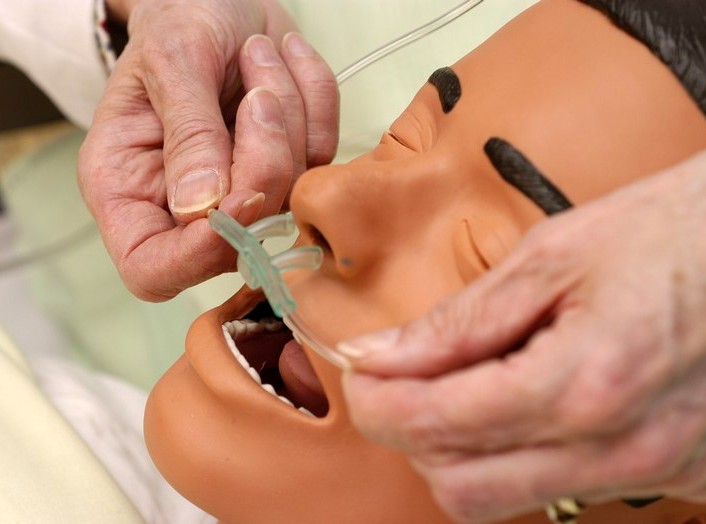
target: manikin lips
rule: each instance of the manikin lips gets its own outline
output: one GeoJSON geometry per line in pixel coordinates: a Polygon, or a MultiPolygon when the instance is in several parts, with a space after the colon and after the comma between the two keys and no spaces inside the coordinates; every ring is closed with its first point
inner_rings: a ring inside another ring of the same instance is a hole
{"type": "Polygon", "coordinates": [[[224,326],[224,330],[233,342],[230,346],[236,358],[248,371],[255,381],[262,383],[264,389],[288,400],[296,407],[302,407],[316,416],[324,416],[328,410],[328,403],[321,384],[300,344],[294,340],[291,333],[281,321],[271,318],[265,318],[258,321],[246,319],[227,322],[224,326]]]}

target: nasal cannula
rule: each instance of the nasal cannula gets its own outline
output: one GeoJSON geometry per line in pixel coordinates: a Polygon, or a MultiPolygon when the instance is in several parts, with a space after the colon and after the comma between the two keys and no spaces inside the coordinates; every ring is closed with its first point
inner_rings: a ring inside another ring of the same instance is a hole
{"type": "MultiPolygon", "coordinates": [[[[347,359],[330,345],[320,340],[296,311],[297,305],[281,274],[292,269],[316,270],[320,267],[323,256],[321,248],[317,246],[294,247],[273,256],[262,246],[261,241],[274,236],[286,236],[295,232],[294,220],[291,213],[267,217],[245,228],[224,212],[213,210],[209,213],[209,221],[213,229],[234,247],[238,254],[238,270],[248,286],[253,289],[262,289],[275,314],[281,317],[299,341],[305,343],[323,357],[340,367],[349,366],[347,359]]],[[[373,51],[338,73],[336,79],[339,85],[373,63],[446,25],[483,2],[485,0],[467,0],[439,17],[373,51]]]]}

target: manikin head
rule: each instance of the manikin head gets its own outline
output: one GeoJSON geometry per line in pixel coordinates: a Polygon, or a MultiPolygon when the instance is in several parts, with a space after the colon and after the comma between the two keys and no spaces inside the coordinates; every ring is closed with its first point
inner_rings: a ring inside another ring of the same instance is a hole
{"type": "MultiPolygon", "coordinates": [[[[517,150],[577,205],[678,162],[706,147],[706,119],[678,77],[640,41],[610,22],[601,12],[576,0],[544,0],[512,21],[492,38],[425,85],[374,150],[348,164],[316,168],[301,177],[294,189],[291,206],[302,232],[302,242],[319,244],[326,254],[322,268],[301,278],[293,287],[301,313],[324,340],[334,341],[413,320],[497,264],[530,226],[545,217],[547,212],[501,177],[516,169],[517,150]],[[505,140],[485,146],[493,136],[505,140]]],[[[185,355],[165,374],[150,396],[145,419],[146,440],[156,465],[179,492],[226,523],[447,523],[424,483],[401,455],[365,440],[350,425],[340,387],[340,371],[306,347],[302,349],[274,325],[256,328],[230,322],[247,317],[264,297],[245,288],[223,305],[197,319],[188,335],[185,355]],[[265,391],[236,359],[223,334],[225,330],[245,332],[234,343],[266,380],[273,380],[279,393],[316,414],[308,416],[265,391]]],[[[581,523],[681,523],[700,513],[699,507],[665,500],[639,510],[617,502],[589,509],[581,523]]],[[[541,513],[512,521],[527,524],[547,522],[541,513]]]]}

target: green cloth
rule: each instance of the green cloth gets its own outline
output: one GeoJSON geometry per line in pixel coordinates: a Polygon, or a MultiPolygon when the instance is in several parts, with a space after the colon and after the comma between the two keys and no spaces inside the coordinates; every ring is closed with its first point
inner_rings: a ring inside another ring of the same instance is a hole
{"type": "Polygon", "coordinates": [[[127,291],[108,255],[91,217],[85,208],[80,196],[75,175],[77,152],[85,134],[76,129],[66,133],[10,166],[0,179],[0,186],[12,217],[18,223],[20,251],[26,254],[36,253],[50,246],[62,245],[63,249],[26,267],[35,299],[60,326],[69,340],[76,359],[96,369],[118,376],[146,389],[150,388],[156,380],[183,351],[184,337],[189,325],[202,309],[194,299],[187,294],[164,304],[152,304],[138,300],[127,291]]]}

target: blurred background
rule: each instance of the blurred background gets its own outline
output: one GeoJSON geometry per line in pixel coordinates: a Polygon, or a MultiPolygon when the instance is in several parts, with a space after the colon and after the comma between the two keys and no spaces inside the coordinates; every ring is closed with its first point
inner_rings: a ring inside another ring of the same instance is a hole
{"type": "MultiPolygon", "coordinates": [[[[4,171],[14,158],[39,145],[44,141],[59,133],[69,125],[55,106],[24,74],[11,65],[0,61],[0,174],[4,171]]],[[[0,214],[6,210],[0,192],[0,214]]]]}
{"type": "Polygon", "coordinates": [[[47,357],[68,357],[91,368],[112,374],[146,390],[183,351],[183,341],[189,325],[197,315],[232,293],[232,287],[208,304],[199,303],[191,292],[163,305],[140,302],[126,290],[106,252],[98,231],[81,198],[76,179],[77,157],[85,132],[67,121],[53,104],[25,75],[9,64],[0,62],[0,324],[33,365],[47,357]]]}

